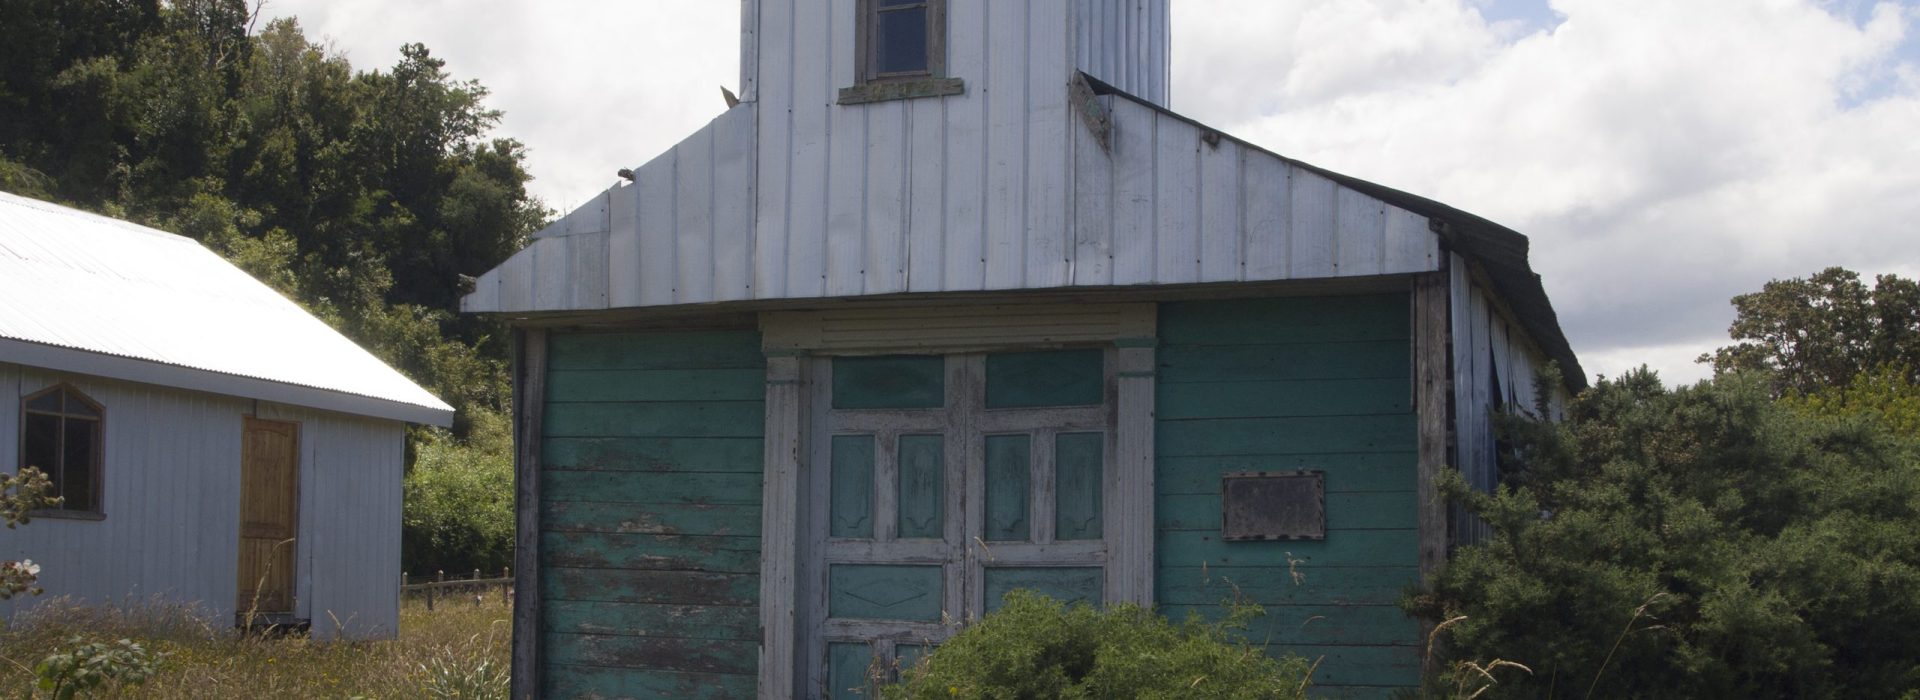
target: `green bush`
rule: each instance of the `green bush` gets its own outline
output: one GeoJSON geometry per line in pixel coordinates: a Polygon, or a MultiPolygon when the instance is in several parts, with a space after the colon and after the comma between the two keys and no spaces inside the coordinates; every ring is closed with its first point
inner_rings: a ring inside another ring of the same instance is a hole
{"type": "Polygon", "coordinates": [[[404,482],[403,559],[406,570],[417,576],[438,570],[465,573],[478,569],[492,576],[511,563],[514,531],[514,481],[509,417],[483,410],[474,410],[473,430],[464,442],[441,430],[428,430],[418,437],[416,459],[404,482]]]}
{"type": "Polygon", "coordinates": [[[1771,400],[1767,377],[1730,375],[1672,391],[1643,369],[1599,384],[1573,402],[1564,424],[1513,422],[1505,432],[1515,448],[1501,466],[1506,485],[1495,495],[1472,493],[1456,475],[1445,488],[1493,527],[1491,541],[1457,550],[1430,592],[1409,601],[1410,608],[1437,621],[1459,617],[1443,631],[1441,667],[1474,674],[1465,663],[1501,660],[1525,664],[1532,673],[1503,672],[1487,697],[1897,697],[1920,686],[1920,469],[1913,444],[1898,439],[1874,421],[1811,414],[1771,400]]]}
{"type": "Polygon", "coordinates": [[[1192,618],[1176,624],[1138,605],[1117,605],[1103,610],[1080,604],[1069,607],[1039,594],[1018,590],[1007,596],[1005,606],[940,645],[913,667],[903,670],[901,682],[882,691],[888,700],[923,700],[960,698],[1001,700],[1097,698],[1103,700],[1198,698],[1241,699],[1304,698],[1310,669],[1302,658],[1273,659],[1235,635],[1250,617],[1261,614],[1256,606],[1236,607],[1225,622],[1210,624],[1192,618]]]}

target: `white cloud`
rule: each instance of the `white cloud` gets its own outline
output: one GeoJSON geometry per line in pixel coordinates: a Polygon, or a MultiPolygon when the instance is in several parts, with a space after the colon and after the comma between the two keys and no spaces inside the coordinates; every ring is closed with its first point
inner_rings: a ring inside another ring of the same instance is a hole
{"type": "Polygon", "coordinates": [[[1519,34],[1516,23],[1488,24],[1465,0],[1327,0],[1281,3],[1222,0],[1179,0],[1175,6],[1175,108],[1290,156],[1437,198],[1512,226],[1533,238],[1533,255],[1568,333],[1592,370],[1611,372],[1648,362],[1673,381],[1699,377],[1693,356],[1725,341],[1729,298],[1774,278],[1804,275],[1833,264],[1871,273],[1912,268],[1920,258],[1920,140],[1920,97],[1913,63],[1898,63],[1895,51],[1920,18],[1920,11],[1883,2],[1860,25],[1811,1],[1554,0],[1552,7],[1564,20],[1550,29],[1519,34]]]}
{"type": "MultiPolygon", "coordinates": [[[[1729,298],[1774,278],[1805,275],[1828,265],[1912,275],[1920,259],[1920,67],[1910,49],[1920,28],[1920,5],[1829,0],[1552,0],[1551,12],[1531,11],[1519,0],[1174,0],[1174,109],[1285,154],[1446,201],[1526,232],[1566,330],[1591,370],[1612,373],[1647,362],[1675,381],[1701,376],[1692,356],[1725,341],[1729,298]],[[1483,20],[1495,7],[1511,17],[1555,17],[1557,24],[1483,20]]],[[[494,92],[489,104],[507,112],[501,131],[530,145],[535,193],[561,212],[608,185],[618,168],[639,165],[716,116],[723,109],[716,87],[738,83],[738,2],[646,0],[414,0],[272,0],[269,15],[298,15],[312,37],[328,36],[362,69],[391,66],[402,42],[423,41],[458,78],[477,78],[494,92]]]]}

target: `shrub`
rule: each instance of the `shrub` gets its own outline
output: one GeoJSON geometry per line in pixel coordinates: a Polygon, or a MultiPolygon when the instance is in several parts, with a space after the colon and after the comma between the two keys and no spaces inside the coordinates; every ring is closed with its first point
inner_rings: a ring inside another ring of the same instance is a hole
{"type": "Polygon", "coordinates": [[[1261,614],[1257,606],[1239,606],[1221,623],[1206,624],[1194,618],[1175,624],[1147,609],[1132,605],[1116,605],[1103,610],[1080,603],[1070,607],[1038,594],[1017,590],[1007,596],[1005,606],[940,645],[917,665],[902,672],[902,682],[883,690],[888,700],[1090,698],[1108,700],[1194,698],[1247,699],[1304,698],[1309,668],[1300,658],[1274,659],[1235,636],[1250,617],[1261,614]]]}
{"type": "Polygon", "coordinates": [[[497,572],[511,563],[514,529],[514,482],[509,418],[497,413],[474,409],[474,428],[464,442],[441,430],[429,431],[419,440],[416,459],[404,482],[403,555],[406,569],[417,574],[436,570],[497,572]]]}
{"type": "Polygon", "coordinates": [[[152,655],[139,643],[124,638],[114,642],[87,642],[78,636],[67,641],[71,648],[48,655],[35,666],[36,686],[56,700],[66,700],[81,695],[90,696],[100,689],[111,692],[145,683],[158,669],[158,665],[165,655],[152,655]]]}
{"type": "Polygon", "coordinates": [[[1532,673],[1505,673],[1488,693],[1495,697],[1898,697],[1920,683],[1920,472],[1912,444],[1896,440],[1873,422],[1811,414],[1773,402],[1764,376],[1732,375],[1671,391],[1645,369],[1599,384],[1574,401],[1564,424],[1516,423],[1505,431],[1515,448],[1501,466],[1506,484],[1495,494],[1473,493],[1455,475],[1444,488],[1492,526],[1492,540],[1460,549],[1438,575],[1432,592],[1409,600],[1409,608],[1434,620],[1463,617],[1444,629],[1442,668],[1464,669],[1462,661],[1500,659],[1525,664],[1532,673]]]}

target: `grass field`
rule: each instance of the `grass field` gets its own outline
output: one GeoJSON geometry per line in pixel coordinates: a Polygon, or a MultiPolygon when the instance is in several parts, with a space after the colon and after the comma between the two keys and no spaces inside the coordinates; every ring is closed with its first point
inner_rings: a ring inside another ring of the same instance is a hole
{"type": "Polygon", "coordinates": [[[44,602],[0,634],[0,697],[26,697],[35,680],[33,666],[49,654],[71,648],[70,638],[106,642],[129,639],[165,656],[153,678],[137,688],[105,689],[97,697],[184,698],[505,698],[510,634],[510,609],[492,601],[484,607],[444,605],[434,612],[411,600],[402,606],[400,637],[386,641],[315,643],[300,635],[242,635],[176,607],[152,605],[129,609],[83,608],[56,600],[44,602]]]}

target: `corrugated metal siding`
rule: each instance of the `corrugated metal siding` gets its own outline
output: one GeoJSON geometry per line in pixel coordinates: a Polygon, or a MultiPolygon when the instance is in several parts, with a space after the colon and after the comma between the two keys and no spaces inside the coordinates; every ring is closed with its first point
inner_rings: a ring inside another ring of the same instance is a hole
{"type": "Polygon", "coordinates": [[[1165,107],[1170,107],[1170,39],[1169,0],[1076,0],[1073,5],[1076,65],[1081,70],[1117,88],[1165,107]]]}
{"type": "MultiPolygon", "coordinates": [[[[1480,490],[1491,492],[1500,480],[1493,419],[1496,410],[1535,412],[1535,375],[1549,360],[1520,328],[1492,305],[1493,293],[1473,281],[1467,259],[1454,253],[1450,262],[1450,300],[1453,332],[1456,456],[1453,464],[1462,471],[1469,484],[1480,490]]],[[[1478,544],[1492,535],[1488,524],[1456,507],[1451,510],[1451,536],[1456,544],[1478,544]]],[[[1567,395],[1563,386],[1554,388],[1549,397],[1546,418],[1562,419],[1567,395]]]]}
{"type": "Polygon", "coordinates": [[[1271,651],[1321,659],[1314,676],[1315,689],[1345,697],[1381,697],[1419,682],[1421,629],[1396,605],[1405,587],[1418,581],[1417,517],[1417,431],[1412,399],[1408,294],[1300,297],[1161,304],[1156,385],[1156,601],[1161,611],[1177,620],[1191,611],[1216,618],[1224,613],[1221,601],[1242,598],[1267,610],[1246,636],[1271,643],[1271,651]],[[1325,470],[1327,537],[1321,541],[1221,542],[1221,474],[1239,471],[1287,471],[1302,469],[1325,470]]]}
{"type": "Polygon", "coordinates": [[[542,444],[541,651],[543,694],[553,697],[754,697],[759,643],[759,590],[765,367],[757,331],[655,332],[552,335],[542,444]]]}
{"type": "MultiPolygon", "coordinates": [[[[256,409],[252,401],[140,384],[53,373],[0,362],[0,455],[10,462],[19,456],[19,398],[65,380],[103,405],[105,412],[103,521],[41,518],[15,530],[0,530],[0,558],[29,558],[44,565],[42,580],[49,596],[73,596],[94,603],[134,603],[152,600],[197,603],[220,625],[233,620],[236,579],[242,417],[256,409]]],[[[260,417],[301,422],[300,566],[296,614],[312,617],[317,638],[391,636],[397,629],[402,423],[260,403],[260,417]]],[[[0,607],[10,613],[38,600],[21,597],[0,607]]]]}
{"type": "Polygon", "coordinates": [[[0,193],[0,339],[10,339],[371,397],[449,413],[449,407],[287,299],[190,239],[31,199],[0,193]]]}

